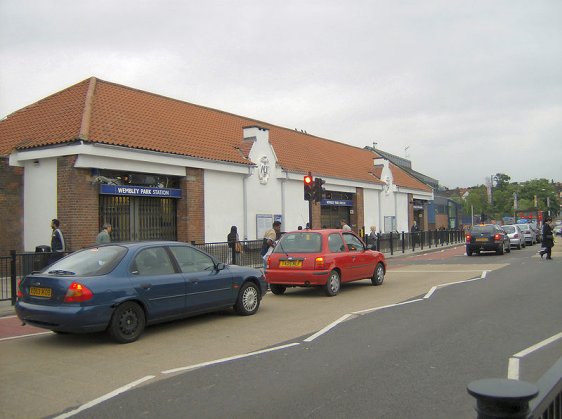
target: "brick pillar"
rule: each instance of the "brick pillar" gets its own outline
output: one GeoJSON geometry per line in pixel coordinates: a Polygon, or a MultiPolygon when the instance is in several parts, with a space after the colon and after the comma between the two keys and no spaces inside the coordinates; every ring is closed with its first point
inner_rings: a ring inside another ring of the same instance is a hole
{"type": "Polygon", "coordinates": [[[320,203],[316,202],[312,202],[312,215],[311,228],[314,229],[320,229],[322,228],[321,223],[321,207],[320,203]]]}
{"type": "Polygon", "coordinates": [[[0,158],[0,220],[2,220],[2,234],[0,234],[0,256],[8,256],[10,250],[23,251],[23,233],[24,229],[23,222],[23,209],[24,205],[23,198],[23,179],[24,169],[21,167],[13,167],[9,166],[9,158],[0,158]]]}
{"type": "MultiPolygon", "coordinates": [[[[354,203],[354,214],[351,216],[352,222],[355,226],[354,231],[359,234],[364,226],[364,192],[363,188],[356,188],[356,191],[354,203]]],[[[366,233],[363,231],[363,235],[366,233]]]]}
{"type": "Polygon", "coordinates": [[[66,245],[66,250],[74,251],[94,244],[99,228],[99,192],[97,187],[93,184],[90,169],[78,169],[74,167],[77,155],[60,157],[57,160],[57,217],[60,222],[66,245]]]}
{"type": "Polygon", "coordinates": [[[186,168],[186,177],[180,180],[180,187],[182,191],[182,197],[177,204],[177,237],[179,241],[201,243],[205,243],[205,228],[204,205],[204,172],[202,169],[186,168]]]}

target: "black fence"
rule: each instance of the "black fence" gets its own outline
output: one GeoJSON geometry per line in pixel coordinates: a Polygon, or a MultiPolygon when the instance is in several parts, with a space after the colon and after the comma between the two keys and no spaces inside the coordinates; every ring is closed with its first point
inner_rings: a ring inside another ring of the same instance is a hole
{"type": "Polygon", "coordinates": [[[531,383],[517,380],[492,378],[474,381],[467,386],[467,390],[477,401],[476,409],[479,418],[558,419],[562,418],[562,357],[535,383],[531,383]]]}
{"type": "MultiPolygon", "coordinates": [[[[11,300],[15,305],[16,297],[16,285],[19,280],[33,271],[41,270],[52,262],[54,256],[62,256],[61,252],[56,254],[49,252],[48,246],[38,246],[35,252],[18,253],[12,250],[9,256],[0,256],[0,301],[6,301],[11,300]]],[[[407,251],[429,249],[450,244],[464,242],[464,235],[462,231],[451,230],[449,231],[426,231],[414,233],[400,232],[380,234],[375,241],[364,238],[368,245],[377,250],[386,254],[404,253],[407,251]]],[[[242,248],[240,253],[233,252],[226,242],[207,243],[201,244],[192,243],[195,247],[199,248],[212,255],[219,260],[228,263],[259,268],[263,266],[263,260],[260,254],[262,240],[253,240],[251,241],[241,241],[242,248]]]]}

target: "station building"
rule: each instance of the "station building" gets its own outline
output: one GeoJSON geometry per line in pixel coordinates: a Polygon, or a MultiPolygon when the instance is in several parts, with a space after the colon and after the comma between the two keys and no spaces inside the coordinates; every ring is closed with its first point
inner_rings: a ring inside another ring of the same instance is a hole
{"type": "Polygon", "coordinates": [[[356,233],[375,225],[380,232],[407,231],[415,218],[427,228],[423,212],[434,196],[431,188],[376,152],[294,130],[116,84],[92,77],[9,115],[0,122],[0,210],[5,232],[0,238],[0,255],[10,250],[33,251],[36,246],[50,243],[50,220],[56,217],[60,220],[68,251],[92,245],[103,223],[108,222],[113,225],[112,240],[117,241],[164,239],[200,243],[225,241],[232,225],[236,225],[241,239],[259,240],[275,220],[281,220],[284,232],[309,223],[309,203],[303,197],[303,177],[310,172],[325,181],[325,191],[320,202],[312,204],[312,228],[339,227],[339,220],[344,218],[356,233]]]}

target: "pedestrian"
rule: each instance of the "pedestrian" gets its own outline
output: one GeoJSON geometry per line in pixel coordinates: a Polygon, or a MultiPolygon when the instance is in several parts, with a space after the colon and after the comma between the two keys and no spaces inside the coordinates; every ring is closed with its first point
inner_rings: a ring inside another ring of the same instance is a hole
{"type": "Polygon", "coordinates": [[[551,226],[552,218],[548,217],[545,221],[543,226],[542,233],[542,247],[539,252],[542,259],[545,253],[547,255],[546,260],[552,260],[551,254],[551,250],[554,244],[554,238],[553,231],[551,226]]]}
{"type": "Polygon", "coordinates": [[[412,246],[412,250],[415,250],[415,247],[416,245],[419,240],[419,232],[420,230],[416,220],[414,220],[411,228],[412,246]]]}
{"type": "Polygon", "coordinates": [[[348,225],[346,220],[345,219],[341,219],[340,221],[341,229],[344,231],[351,231],[351,227],[348,225]]]}
{"type": "Polygon", "coordinates": [[[240,264],[240,258],[242,251],[242,246],[239,240],[239,237],[237,231],[237,226],[231,226],[230,232],[227,236],[227,240],[228,246],[230,250],[229,260],[231,264],[240,264]]]}
{"type": "Polygon", "coordinates": [[[280,221],[275,221],[272,226],[272,229],[267,230],[264,235],[262,245],[261,251],[260,253],[264,260],[264,273],[267,265],[267,258],[274,248],[278,239],[280,238],[281,234],[281,225],[282,225],[280,221]]]}
{"type": "Polygon", "coordinates": [[[416,220],[415,221],[414,219],[413,224],[411,228],[411,232],[414,233],[419,232],[420,230],[416,220]]]}
{"type": "Polygon", "coordinates": [[[96,238],[96,244],[101,244],[110,243],[111,241],[110,233],[112,232],[112,228],[111,224],[107,223],[104,223],[102,229],[96,238]]]}
{"type": "Polygon", "coordinates": [[[63,234],[60,228],[60,223],[58,219],[52,219],[51,224],[52,231],[51,242],[51,250],[52,254],[49,260],[49,263],[52,263],[62,257],[65,250],[65,243],[63,234]]]}
{"type": "Polygon", "coordinates": [[[372,225],[370,228],[370,232],[368,235],[368,244],[370,244],[371,245],[373,250],[378,250],[378,245],[377,247],[378,239],[378,234],[376,231],[376,226],[372,225]]]}

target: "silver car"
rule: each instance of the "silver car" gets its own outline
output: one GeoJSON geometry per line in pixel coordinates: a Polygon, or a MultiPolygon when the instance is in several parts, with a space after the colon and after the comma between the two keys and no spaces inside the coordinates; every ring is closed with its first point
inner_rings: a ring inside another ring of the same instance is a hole
{"type": "Polygon", "coordinates": [[[536,234],[534,230],[532,229],[530,225],[526,224],[517,224],[520,228],[524,235],[526,244],[531,245],[535,244],[536,242],[536,234]]]}
{"type": "Polygon", "coordinates": [[[521,229],[519,225],[505,225],[501,227],[507,234],[510,240],[510,246],[514,247],[518,249],[525,248],[526,246],[526,240],[524,234],[521,229]]]}

